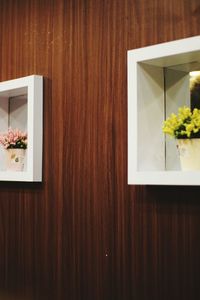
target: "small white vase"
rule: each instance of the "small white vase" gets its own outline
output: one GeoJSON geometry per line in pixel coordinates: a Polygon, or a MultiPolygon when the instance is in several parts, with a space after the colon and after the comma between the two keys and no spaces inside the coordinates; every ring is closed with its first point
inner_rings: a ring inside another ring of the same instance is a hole
{"type": "Polygon", "coordinates": [[[24,165],[25,151],[27,150],[23,149],[7,149],[6,151],[7,157],[7,161],[6,167],[7,165],[7,171],[23,171],[24,167],[24,165]]]}
{"type": "Polygon", "coordinates": [[[200,138],[196,138],[194,139],[177,139],[177,147],[179,152],[181,168],[184,171],[190,171],[194,170],[195,171],[200,170],[200,138]]]}

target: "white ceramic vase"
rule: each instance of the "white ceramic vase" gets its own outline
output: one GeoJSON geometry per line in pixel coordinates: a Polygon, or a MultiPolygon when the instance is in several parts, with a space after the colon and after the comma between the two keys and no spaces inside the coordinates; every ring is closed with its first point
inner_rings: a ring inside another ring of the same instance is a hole
{"type": "Polygon", "coordinates": [[[6,150],[7,158],[7,171],[23,171],[24,167],[24,165],[25,151],[27,150],[23,149],[8,149],[6,150]]]}
{"type": "Polygon", "coordinates": [[[181,168],[184,171],[190,171],[194,170],[195,171],[200,170],[200,138],[196,138],[194,139],[177,139],[177,147],[179,152],[181,168]]]}

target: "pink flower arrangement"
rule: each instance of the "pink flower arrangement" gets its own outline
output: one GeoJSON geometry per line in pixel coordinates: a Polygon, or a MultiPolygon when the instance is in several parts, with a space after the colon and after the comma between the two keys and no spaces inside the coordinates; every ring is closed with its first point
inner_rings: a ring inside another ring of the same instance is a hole
{"type": "Polygon", "coordinates": [[[27,147],[27,133],[25,132],[20,131],[19,129],[14,129],[10,128],[9,127],[8,132],[4,133],[0,133],[0,144],[6,149],[13,149],[11,148],[20,149],[26,149],[27,147]]]}

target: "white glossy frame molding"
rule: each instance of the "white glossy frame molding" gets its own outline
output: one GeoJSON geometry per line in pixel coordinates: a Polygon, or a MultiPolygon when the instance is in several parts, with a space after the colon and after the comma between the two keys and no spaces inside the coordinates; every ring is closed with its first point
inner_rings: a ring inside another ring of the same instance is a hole
{"type": "Polygon", "coordinates": [[[176,146],[170,141],[168,141],[162,132],[162,125],[163,121],[168,114],[176,111],[180,104],[187,103],[187,99],[189,94],[189,86],[185,83],[191,67],[200,63],[200,36],[196,36],[188,38],[128,51],[128,184],[159,185],[200,185],[200,172],[187,171],[183,172],[178,169],[176,158],[176,146]],[[169,82],[166,82],[164,75],[166,71],[171,72],[169,82]],[[174,92],[175,85],[178,89],[174,92]],[[173,97],[170,96],[173,92],[173,97]]]}
{"type": "Polygon", "coordinates": [[[0,131],[6,131],[10,125],[11,127],[15,126],[22,130],[26,130],[28,134],[28,143],[26,161],[26,165],[24,171],[13,172],[5,170],[4,162],[4,158],[3,158],[5,150],[1,147],[0,152],[0,181],[17,181],[38,182],[42,182],[42,163],[43,133],[42,135],[43,127],[43,76],[33,75],[3,82],[0,83],[0,131]]]}

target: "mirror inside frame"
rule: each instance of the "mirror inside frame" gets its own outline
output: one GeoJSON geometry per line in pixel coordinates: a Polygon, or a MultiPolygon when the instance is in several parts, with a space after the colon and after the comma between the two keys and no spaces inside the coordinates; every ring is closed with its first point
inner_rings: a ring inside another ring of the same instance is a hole
{"type": "MultiPolygon", "coordinates": [[[[195,61],[189,63],[178,65],[169,66],[164,68],[165,104],[165,119],[169,117],[173,113],[177,114],[179,107],[187,106],[191,108],[192,112],[195,108],[200,109],[200,62],[195,61]]],[[[166,163],[165,170],[180,170],[180,161],[177,149],[175,140],[166,135],[166,163]]]]}

